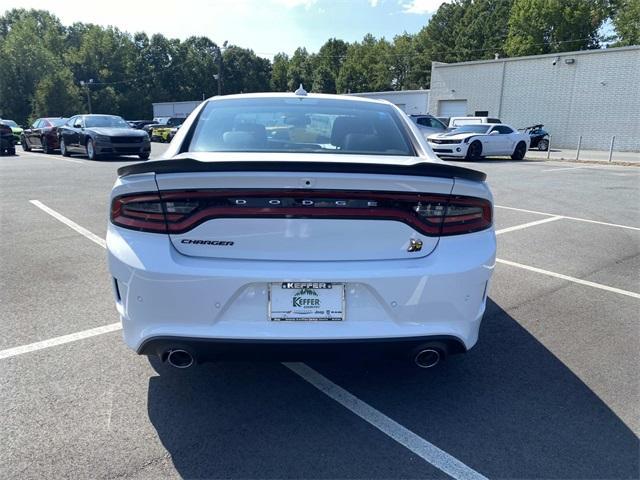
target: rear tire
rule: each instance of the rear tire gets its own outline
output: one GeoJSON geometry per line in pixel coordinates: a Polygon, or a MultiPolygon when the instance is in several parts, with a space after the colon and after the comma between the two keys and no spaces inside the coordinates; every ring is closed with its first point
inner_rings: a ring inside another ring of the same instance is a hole
{"type": "Polygon", "coordinates": [[[23,151],[28,152],[32,151],[31,150],[31,147],[29,146],[27,141],[25,137],[22,137],[21,139],[21,143],[23,151]]]}
{"type": "Polygon", "coordinates": [[[70,157],[71,155],[66,146],[66,144],[63,137],[60,137],[60,146],[61,154],[66,157],[70,157]]]}
{"type": "Polygon", "coordinates": [[[538,144],[538,150],[541,151],[547,151],[549,147],[549,141],[546,139],[541,139],[538,144]]]}
{"type": "Polygon", "coordinates": [[[479,160],[483,157],[481,156],[482,152],[482,143],[476,140],[471,143],[468,148],[467,153],[465,157],[466,160],[473,161],[479,160]]]}
{"type": "Polygon", "coordinates": [[[524,157],[526,153],[527,148],[525,143],[523,142],[519,142],[516,147],[511,157],[514,160],[522,160],[524,157]]]}

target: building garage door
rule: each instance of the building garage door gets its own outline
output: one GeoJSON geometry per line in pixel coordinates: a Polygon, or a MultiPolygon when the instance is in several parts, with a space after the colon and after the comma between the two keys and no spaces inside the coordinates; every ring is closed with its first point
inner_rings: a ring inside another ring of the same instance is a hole
{"type": "Polygon", "coordinates": [[[467,116],[467,100],[440,100],[438,106],[438,112],[439,116],[446,117],[467,116]]]}

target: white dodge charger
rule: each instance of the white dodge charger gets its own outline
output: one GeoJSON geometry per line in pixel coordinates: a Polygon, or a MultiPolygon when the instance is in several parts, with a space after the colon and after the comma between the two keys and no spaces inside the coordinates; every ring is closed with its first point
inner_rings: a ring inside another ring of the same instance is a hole
{"type": "Polygon", "coordinates": [[[465,352],[476,344],[495,258],[492,198],[483,173],[446,164],[435,157],[414,124],[399,109],[388,102],[351,97],[297,93],[288,94],[248,94],[213,98],[200,104],[178,132],[163,159],[121,167],[112,193],[107,243],[115,299],[127,345],[140,354],[157,356],[180,369],[202,362],[223,359],[330,359],[345,355],[370,355],[380,358],[404,356],[422,367],[431,367],[448,354],[465,352]]]}
{"type": "Polygon", "coordinates": [[[510,156],[515,160],[523,160],[529,147],[530,136],[520,132],[508,125],[502,124],[471,124],[458,127],[451,131],[428,136],[428,142],[434,152],[440,157],[460,157],[469,160],[478,160],[485,156],[510,156]]]}

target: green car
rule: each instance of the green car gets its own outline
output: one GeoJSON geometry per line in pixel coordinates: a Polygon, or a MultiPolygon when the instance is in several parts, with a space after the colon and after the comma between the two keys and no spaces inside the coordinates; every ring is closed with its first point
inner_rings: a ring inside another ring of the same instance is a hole
{"type": "Polygon", "coordinates": [[[160,127],[156,127],[152,128],[151,133],[151,139],[162,142],[170,142],[170,134],[173,127],[169,126],[162,126],[160,127]]]}
{"type": "Polygon", "coordinates": [[[15,121],[6,119],[0,119],[0,121],[11,128],[15,140],[15,144],[19,144],[20,142],[21,135],[23,131],[23,129],[19,127],[17,123],[15,121]]]}
{"type": "Polygon", "coordinates": [[[180,127],[180,125],[176,126],[170,126],[154,127],[152,130],[151,138],[159,141],[165,143],[167,143],[171,141],[177,132],[180,127]]]}

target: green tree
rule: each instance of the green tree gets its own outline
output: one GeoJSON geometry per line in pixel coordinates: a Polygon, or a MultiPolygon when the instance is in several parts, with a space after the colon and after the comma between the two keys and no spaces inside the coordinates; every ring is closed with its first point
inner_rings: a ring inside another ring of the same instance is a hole
{"type": "Polygon", "coordinates": [[[192,100],[202,98],[203,96],[207,98],[217,94],[217,82],[213,75],[218,73],[217,59],[218,49],[216,44],[206,37],[190,37],[179,45],[178,59],[175,67],[179,72],[180,80],[181,78],[179,89],[181,99],[188,100],[192,100]]]}
{"type": "Polygon", "coordinates": [[[361,42],[356,42],[349,45],[346,56],[336,83],[338,93],[351,92],[380,91],[392,89],[393,77],[393,69],[391,59],[391,45],[384,39],[377,40],[373,35],[367,33],[361,42]]]}
{"type": "Polygon", "coordinates": [[[430,85],[431,63],[433,61],[450,63],[459,61],[460,56],[456,45],[461,23],[466,11],[472,0],[455,0],[454,2],[442,4],[431,18],[428,24],[417,33],[414,42],[416,55],[410,78],[411,82],[415,85],[426,88],[430,85]]]}
{"type": "Polygon", "coordinates": [[[51,72],[47,73],[37,84],[34,95],[32,117],[35,118],[47,116],[71,116],[83,110],[82,93],[74,81],[71,70],[63,66],[59,66],[51,72]]]}
{"type": "Polygon", "coordinates": [[[127,117],[134,113],[124,101],[126,89],[132,88],[132,80],[136,56],[135,46],[130,35],[112,27],[105,28],[94,25],[76,25],[72,27],[72,34],[73,43],[64,56],[64,63],[70,67],[77,82],[93,80],[93,84],[89,87],[92,100],[92,112],[120,114],[127,117]]]}
{"type": "Polygon", "coordinates": [[[313,67],[312,60],[305,47],[300,47],[295,50],[293,55],[289,61],[287,74],[288,86],[288,91],[293,91],[297,89],[301,83],[304,85],[306,89],[310,89],[313,82],[313,67]]]}
{"type": "Polygon", "coordinates": [[[509,30],[505,46],[506,53],[511,56],[530,55],[588,49],[599,48],[599,30],[609,13],[609,2],[605,0],[515,0],[509,17],[509,30]]]}
{"type": "Polygon", "coordinates": [[[6,118],[11,118],[20,123],[25,123],[30,115],[36,86],[47,73],[52,71],[58,66],[55,53],[48,49],[38,33],[42,28],[37,15],[29,15],[20,10],[17,21],[11,11],[3,20],[3,36],[0,45],[0,59],[3,59],[0,71],[0,115],[6,118]],[[7,17],[11,18],[11,22],[7,22],[7,17]]]}
{"type": "Polygon", "coordinates": [[[467,61],[493,58],[496,53],[502,55],[504,51],[504,45],[509,32],[509,19],[513,0],[475,0],[463,6],[463,12],[456,33],[455,53],[457,61],[467,61]]]}
{"type": "Polygon", "coordinates": [[[393,76],[392,83],[394,90],[401,90],[418,88],[422,85],[417,84],[412,77],[412,73],[415,67],[416,63],[417,54],[415,46],[415,36],[405,32],[395,37],[391,45],[390,58],[390,66],[393,76]]]}
{"type": "Polygon", "coordinates": [[[314,92],[329,93],[336,93],[336,84],[339,73],[345,59],[348,47],[347,43],[339,39],[331,38],[322,45],[314,59],[313,85],[312,89],[314,92]]]}
{"type": "Polygon", "coordinates": [[[640,0],[613,0],[613,7],[612,21],[616,34],[616,41],[615,46],[621,46],[636,45],[640,44],[640,0]]]}
{"type": "Polygon", "coordinates": [[[223,92],[226,94],[268,91],[270,86],[271,72],[271,63],[266,59],[259,57],[251,49],[245,49],[235,46],[230,46],[225,51],[223,57],[224,64],[223,77],[223,92]]]}
{"type": "Polygon", "coordinates": [[[279,53],[274,56],[272,67],[272,73],[270,85],[272,91],[280,92],[284,92],[288,91],[288,73],[289,57],[284,53],[279,53]]]}
{"type": "Polygon", "coordinates": [[[336,93],[336,79],[333,73],[327,65],[321,62],[315,69],[313,76],[313,82],[310,90],[315,93],[336,93]]]}

